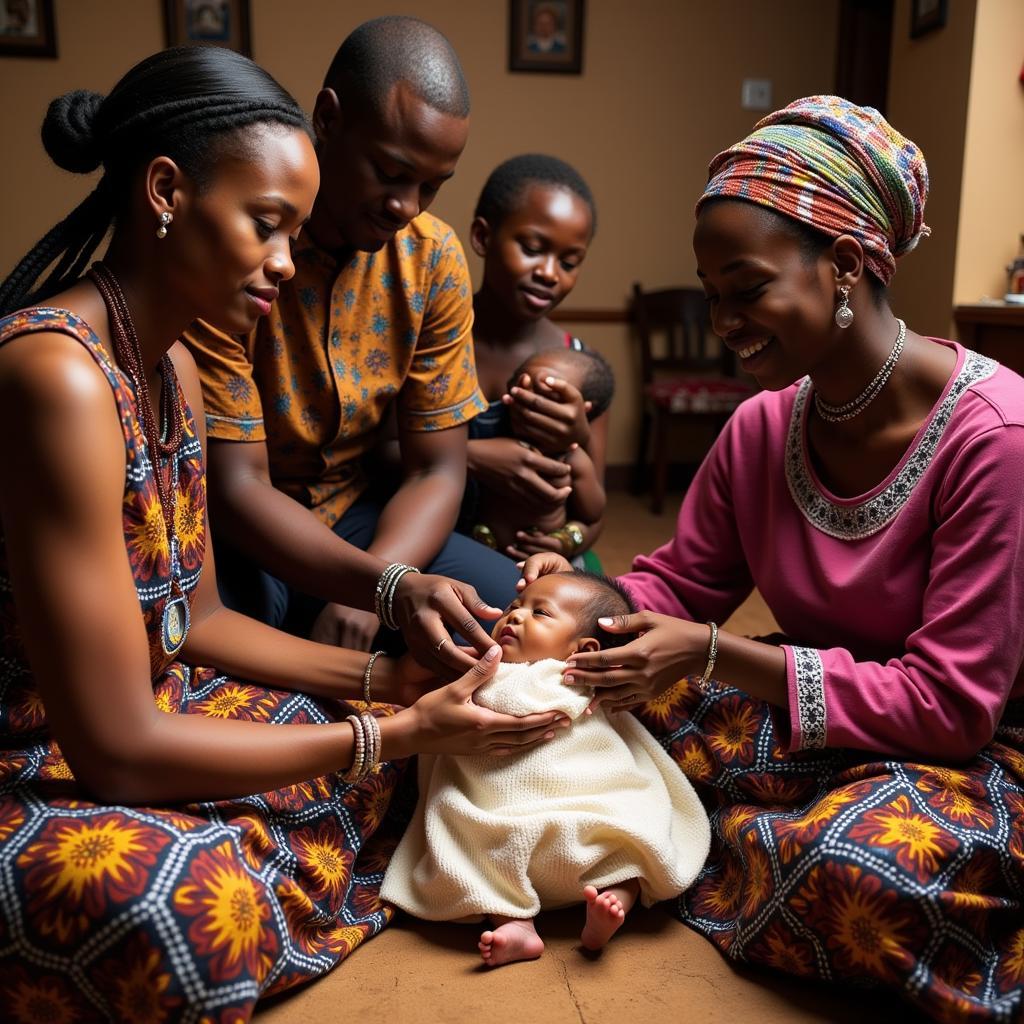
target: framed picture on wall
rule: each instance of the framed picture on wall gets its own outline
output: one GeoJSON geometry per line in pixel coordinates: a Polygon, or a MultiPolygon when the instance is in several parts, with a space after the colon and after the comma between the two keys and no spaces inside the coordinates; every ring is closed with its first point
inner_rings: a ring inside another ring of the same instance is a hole
{"type": "Polygon", "coordinates": [[[0,0],[0,56],[15,56],[56,58],[56,39],[52,0],[0,0]]]}
{"type": "Polygon", "coordinates": [[[550,72],[580,74],[582,70],[584,0],[509,0],[509,70],[515,72],[550,72]]]}
{"type": "Polygon", "coordinates": [[[911,21],[910,34],[911,38],[917,38],[929,32],[942,27],[946,25],[948,14],[948,0],[911,0],[911,21]]]}
{"type": "Polygon", "coordinates": [[[222,46],[233,49],[247,56],[251,56],[248,0],[164,0],[167,46],[202,44],[222,46]]]}

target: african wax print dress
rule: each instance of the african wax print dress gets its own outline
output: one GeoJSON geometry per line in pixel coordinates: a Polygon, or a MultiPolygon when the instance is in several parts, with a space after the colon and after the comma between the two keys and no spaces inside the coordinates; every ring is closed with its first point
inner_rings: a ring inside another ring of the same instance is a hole
{"type": "Polygon", "coordinates": [[[681,681],[637,714],[669,751],[710,809],[712,850],[701,874],[675,905],[677,916],[733,959],[820,981],[892,987],[934,1019],[945,1021],[1024,1021],[1024,701],[1011,702],[992,742],[966,765],[925,764],[840,749],[784,752],[773,707],[713,680],[703,692],[694,678],[681,681]]]}
{"type": "MultiPolygon", "coordinates": [[[[387,764],[358,786],[347,786],[336,773],[272,792],[213,802],[159,808],[97,805],[80,791],[47,726],[46,714],[23,649],[8,575],[6,544],[0,534],[0,986],[0,1019],[17,1024],[46,1019],[54,1024],[100,1020],[147,1022],[248,1020],[257,999],[323,974],[389,922],[392,912],[377,895],[399,829],[385,817],[405,765],[387,764]]],[[[111,382],[127,445],[123,517],[125,545],[150,641],[154,700],[161,711],[280,724],[328,722],[337,716],[340,705],[237,680],[166,658],[159,637],[163,609],[171,590],[169,549],[153,471],[146,452],[131,384],[110,361],[88,325],[66,310],[36,308],[0,319],[0,344],[25,332],[60,331],[81,341],[111,382]]],[[[171,472],[176,485],[181,587],[190,600],[201,574],[205,543],[205,476],[195,423],[179,391],[185,418],[184,438],[171,472]]]]}

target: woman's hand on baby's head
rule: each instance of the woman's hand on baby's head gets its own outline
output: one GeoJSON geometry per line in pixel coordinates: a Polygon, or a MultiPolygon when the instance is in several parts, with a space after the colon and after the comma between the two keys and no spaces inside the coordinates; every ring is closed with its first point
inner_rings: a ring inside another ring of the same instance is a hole
{"type": "Polygon", "coordinates": [[[572,571],[572,566],[564,556],[551,552],[545,552],[532,555],[516,565],[521,569],[522,576],[516,585],[518,592],[522,590],[541,576],[552,573],[567,572],[572,571]]]}
{"type": "Polygon", "coordinates": [[[562,678],[566,683],[593,687],[596,693],[591,708],[604,704],[612,710],[623,710],[652,700],[685,676],[702,670],[709,627],[670,616],[644,611],[638,613],[598,619],[599,626],[611,634],[638,633],[637,637],[623,646],[575,654],[568,659],[562,678]]]}

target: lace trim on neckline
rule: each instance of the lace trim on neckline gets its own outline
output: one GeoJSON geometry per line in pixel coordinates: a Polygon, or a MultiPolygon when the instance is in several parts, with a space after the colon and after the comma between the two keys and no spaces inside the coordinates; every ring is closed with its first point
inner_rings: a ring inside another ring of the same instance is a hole
{"type": "Polygon", "coordinates": [[[970,387],[994,374],[999,365],[993,360],[967,349],[962,368],[933,414],[922,436],[890,483],[874,496],[856,504],[838,504],[823,495],[811,477],[804,454],[805,408],[811,393],[811,378],[805,378],[800,385],[791,414],[785,453],[785,468],[787,483],[794,502],[810,524],[825,534],[843,540],[856,540],[868,537],[883,529],[903,508],[931,463],[959,400],[970,387]]]}

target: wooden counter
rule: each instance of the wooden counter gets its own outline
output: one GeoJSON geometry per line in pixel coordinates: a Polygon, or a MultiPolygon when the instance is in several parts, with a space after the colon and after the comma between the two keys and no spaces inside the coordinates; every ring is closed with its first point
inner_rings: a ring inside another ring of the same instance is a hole
{"type": "Polygon", "coordinates": [[[1024,305],[999,303],[989,304],[961,305],[954,308],[954,315],[959,341],[966,347],[993,358],[1024,376],[1024,305]]]}

